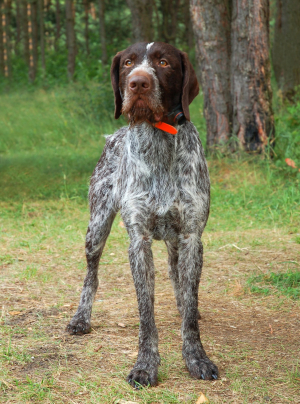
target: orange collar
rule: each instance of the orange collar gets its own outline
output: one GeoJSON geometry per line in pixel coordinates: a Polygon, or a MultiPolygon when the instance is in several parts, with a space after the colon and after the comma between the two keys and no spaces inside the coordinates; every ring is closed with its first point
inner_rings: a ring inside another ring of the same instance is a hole
{"type": "Polygon", "coordinates": [[[168,124],[163,122],[158,122],[154,124],[153,125],[153,126],[165,132],[169,133],[173,135],[176,135],[178,131],[177,130],[174,126],[168,124]]]}

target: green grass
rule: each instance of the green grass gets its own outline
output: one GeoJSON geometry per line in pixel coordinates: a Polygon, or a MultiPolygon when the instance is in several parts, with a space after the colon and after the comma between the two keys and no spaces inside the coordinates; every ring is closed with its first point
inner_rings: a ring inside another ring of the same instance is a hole
{"type": "Polygon", "coordinates": [[[268,274],[262,274],[255,276],[249,277],[248,284],[252,293],[258,293],[268,295],[275,291],[275,292],[283,294],[288,296],[294,299],[300,299],[300,271],[290,270],[284,273],[281,272],[277,273],[271,272],[268,274]],[[262,284],[262,286],[257,286],[257,284],[262,284]],[[274,287],[272,291],[272,286],[274,287]]]}

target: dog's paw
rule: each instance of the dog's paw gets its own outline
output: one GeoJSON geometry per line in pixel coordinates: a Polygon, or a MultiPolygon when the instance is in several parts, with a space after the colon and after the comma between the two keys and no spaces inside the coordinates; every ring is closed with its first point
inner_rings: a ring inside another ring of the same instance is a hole
{"type": "Polygon", "coordinates": [[[142,387],[152,386],[156,386],[158,384],[157,375],[157,371],[155,372],[149,372],[145,370],[139,369],[133,369],[130,373],[127,378],[128,383],[136,389],[138,389],[142,387]]]}
{"type": "Polygon", "coordinates": [[[91,332],[91,327],[90,323],[82,319],[77,319],[74,317],[71,321],[66,328],[66,330],[69,334],[73,334],[80,335],[86,334],[91,332]]]}
{"type": "Polygon", "coordinates": [[[202,357],[203,358],[189,356],[185,359],[186,361],[186,365],[188,369],[191,376],[197,379],[210,380],[216,380],[218,377],[218,369],[216,365],[206,356],[202,357]]]}

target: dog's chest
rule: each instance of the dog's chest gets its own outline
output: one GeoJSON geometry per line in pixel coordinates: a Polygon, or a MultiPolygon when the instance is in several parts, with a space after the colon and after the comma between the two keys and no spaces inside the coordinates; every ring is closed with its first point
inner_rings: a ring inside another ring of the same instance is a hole
{"type": "Polygon", "coordinates": [[[194,212],[192,217],[198,220],[199,212],[207,211],[203,204],[207,205],[209,192],[203,192],[200,182],[201,172],[199,165],[201,154],[196,132],[190,134],[194,143],[193,147],[186,145],[183,138],[184,132],[175,137],[153,128],[145,123],[128,130],[124,139],[123,150],[117,177],[117,192],[119,196],[119,207],[125,223],[130,224],[144,222],[146,227],[152,231],[155,238],[165,238],[167,234],[180,233],[183,225],[187,220],[186,212],[194,212]]]}

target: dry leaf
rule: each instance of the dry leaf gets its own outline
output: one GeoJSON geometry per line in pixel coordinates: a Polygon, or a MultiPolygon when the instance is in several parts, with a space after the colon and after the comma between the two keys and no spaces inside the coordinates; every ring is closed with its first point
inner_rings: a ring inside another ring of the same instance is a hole
{"type": "Polygon", "coordinates": [[[123,221],[121,221],[120,220],[119,225],[121,228],[125,228],[125,225],[123,221]]]}
{"type": "Polygon", "coordinates": [[[19,311],[10,311],[9,314],[12,315],[12,316],[21,314],[21,312],[19,311]]]}
{"type": "Polygon", "coordinates": [[[135,352],[128,354],[128,356],[133,358],[138,356],[138,352],[135,352]]]}
{"type": "Polygon", "coordinates": [[[201,392],[201,393],[196,403],[197,404],[209,403],[209,401],[207,397],[201,392]]]}
{"type": "Polygon", "coordinates": [[[286,164],[293,168],[297,168],[295,163],[292,159],[288,158],[285,159],[286,164]]]}
{"type": "Polygon", "coordinates": [[[115,404],[138,404],[137,402],[122,400],[124,399],[119,399],[115,401],[115,404]]]}
{"type": "Polygon", "coordinates": [[[123,323],[118,323],[117,325],[120,327],[124,328],[127,326],[123,323]]]}

